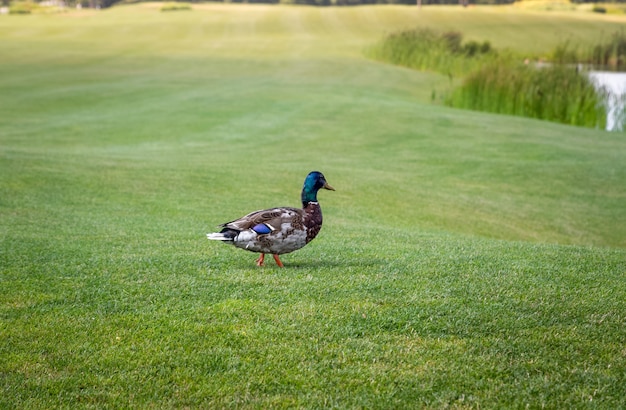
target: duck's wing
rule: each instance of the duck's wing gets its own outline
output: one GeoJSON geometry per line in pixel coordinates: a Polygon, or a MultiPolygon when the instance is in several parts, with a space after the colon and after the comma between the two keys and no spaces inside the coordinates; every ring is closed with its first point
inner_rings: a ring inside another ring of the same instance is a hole
{"type": "Polygon", "coordinates": [[[254,228],[262,224],[266,225],[272,231],[280,228],[282,223],[296,221],[301,221],[303,214],[303,210],[301,209],[288,207],[279,207],[269,209],[256,211],[248,214],[238,219],[219,225],[222,227],[242,231],[248,229],[254,228]]]}

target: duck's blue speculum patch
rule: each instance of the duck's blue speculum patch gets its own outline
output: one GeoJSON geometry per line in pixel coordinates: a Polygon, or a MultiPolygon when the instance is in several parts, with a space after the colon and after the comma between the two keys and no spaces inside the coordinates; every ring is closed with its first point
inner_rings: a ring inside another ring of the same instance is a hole
{"type": "Polygon", "coordinates": [[[266,225],[267,224],[262,223],[260,224],[258,224],[251,228],[256,232],[256,233],[260,235],[264,234],[268,234],[271,232],[271,228],[266,225]]]}

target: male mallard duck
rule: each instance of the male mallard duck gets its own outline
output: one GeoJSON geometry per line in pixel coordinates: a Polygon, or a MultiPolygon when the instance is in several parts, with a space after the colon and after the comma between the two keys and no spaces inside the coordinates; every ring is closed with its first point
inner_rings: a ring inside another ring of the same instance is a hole
{"type": "Polygon", "coordinates": [[[322,173],[315,171],[308,174],[305,180],[301,195],[303,208],[280,207],[252,212],[236,220],[219,225],[224,228],[218,233],[207,234],[208,239],[228,242],[239,248],[254,252],[262,253],[255,263],[259,266],[263,266],[265,254],[270,252],[279,267],[284,267],[278,255],[292,252],[303,247],[316,237],[322,227],[322,214],[320,206],[317,200],[317,193],[319,189],[335,190],[326,181],[322,173]]]}

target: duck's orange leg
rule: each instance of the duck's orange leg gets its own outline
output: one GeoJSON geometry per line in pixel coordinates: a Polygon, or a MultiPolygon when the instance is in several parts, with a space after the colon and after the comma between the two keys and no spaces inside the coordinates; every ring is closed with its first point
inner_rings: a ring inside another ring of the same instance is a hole
{"type": "Polygon", "coordinates": [[[274,254],[272,255],[276,263],[279,267],[283,268],[284,266],[279,257],[277,254],[274,254]]]}
{"type": "Polygon", "coordinates": [[[256,265],[259,266],[263,266],[264,262],[265,254],[263,253],[261,253],[259,257],[256,261],[256,265]]]}

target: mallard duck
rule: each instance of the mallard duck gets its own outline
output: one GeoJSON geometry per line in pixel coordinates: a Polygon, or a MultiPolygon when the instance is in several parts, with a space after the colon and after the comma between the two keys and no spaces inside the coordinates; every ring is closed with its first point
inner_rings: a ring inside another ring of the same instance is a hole
{"type": "Polygon", "coordinates": [[[279,267],[284,267],[278,255],[292,252],[303,247],[316,237],[322,227],[322,214],[320,206],[317,200],[317,194],[320,189],[336,190],[329,185],[321,172],[313,171],[307,175],[301,194],[302,208],[280,207],[252,212],[238,219],[219,225],[224,228],[219,232],[206,234],[209,240],[220,240],[246,250],[261,253],[260,257],[256,261],[257,266],[263,266],[265,254],[270,253],[279,267]]]}

